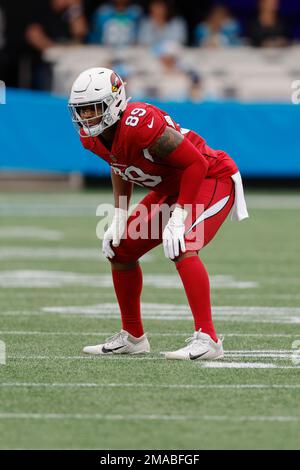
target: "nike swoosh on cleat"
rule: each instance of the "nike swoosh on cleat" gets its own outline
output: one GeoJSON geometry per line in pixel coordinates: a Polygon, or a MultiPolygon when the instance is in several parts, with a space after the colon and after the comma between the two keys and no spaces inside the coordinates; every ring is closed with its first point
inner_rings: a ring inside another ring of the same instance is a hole
{"type": "Polygon", "coordinates": [[[106,346],[103,346],[102,351],[105,354],[109,353],[113,353],[113,352],[123,348],[126,346],[122,346],[112,349],[108,349],[104,347],[106,346]]]}
{"type": "Polygon", "coordinates": [[[190,352],[189,356],[191,360],[195,360],[203,356],[210,351],[207,351],[203,353],[195,356],[193,356],[190,352]]]}

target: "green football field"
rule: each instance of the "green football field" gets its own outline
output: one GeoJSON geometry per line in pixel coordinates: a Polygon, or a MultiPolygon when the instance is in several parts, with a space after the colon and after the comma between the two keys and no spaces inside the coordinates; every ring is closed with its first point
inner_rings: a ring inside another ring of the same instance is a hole
{"type": "Polygon", "coordinates": [[[186,362],[166,361],[159,355],[160,351],[181,347],[193,331],[192,318],[174,266],[164,258],[161,247],[148,254],[142,262],[144,274],[143,309],[144,323],[153,349],[149,356],[92,358],[82,355],[82,346],[98,343],[119,330],[118,310],[111,282],[109,264],[101,257],[100,242],[96,238],[96,208],[99,203],[112,200],[109,190],[82,194],[0,194],[0,362],[0,449],[295,449],[300,447],[300,256],[299,243],[300,221],[300,193],[248,193],[250,219],[239,224],[227,221],[215,240],[201,253],[211,276],[214,317],[218,333],[224,335],[225,359],[215,362],[186,362]]]}

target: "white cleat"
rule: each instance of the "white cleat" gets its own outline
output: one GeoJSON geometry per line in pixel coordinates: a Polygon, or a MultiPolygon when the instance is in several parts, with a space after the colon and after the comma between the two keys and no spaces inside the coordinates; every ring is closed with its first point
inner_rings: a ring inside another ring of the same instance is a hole
{"type": "Polygon", "coordinates": [[[121,330],[120,332],[109,338],[102,344],[97,345],[93,346],[88,346],[83,349],[83,353],[94,355],[101,355],[124,354],[141,354],[150,352],[150,345],[147,338],[146,334],[145,334],[139,338],[136,338],[124,330],[121,330]]]}
{"type": "Polygon", "coordinates": [[[224,356],[222,341],[219,338],[217,343],[213,341],[209,335],[201,332],[199,329],[199,332],[195,332],[192,337],[188,338],[186,341],[188,345],[180,349],[173,351],[161,353],[166,359],[181,360],[215,360],[223,358],[224,356]]]}

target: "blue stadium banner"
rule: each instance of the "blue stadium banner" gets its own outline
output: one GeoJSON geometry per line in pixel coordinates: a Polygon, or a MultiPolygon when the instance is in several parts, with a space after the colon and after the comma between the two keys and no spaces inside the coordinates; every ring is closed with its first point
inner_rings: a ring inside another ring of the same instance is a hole
{"type": "MultiPolygon", "coordinates": [[[[298,137],[300,117],[300,106],[290,104],[270,103],[209,102],[199,103],[151,102],[168,112],[182,127],[193,129],[204,137],[210,146],[227,151],[237,163],[243,175],[247,177],[300,177],[300,166],[298,137]]],[[[108,176],[110,172],[108,165],[95,155],[83,149],[72,125],[67,107],[67,100],[50,94],[16,90],[7,90],[6,105],[0,107],[0,139],[1,143],[0,170],[48,171],[66,173],[75,171],[88,175],[108,176]]]]}

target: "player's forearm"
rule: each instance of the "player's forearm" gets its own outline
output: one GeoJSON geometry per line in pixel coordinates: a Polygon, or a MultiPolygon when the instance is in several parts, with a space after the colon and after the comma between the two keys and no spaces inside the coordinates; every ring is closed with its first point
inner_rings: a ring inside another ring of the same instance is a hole
{"type": "Polygon", "coordinates": [[[133,190],[133,183],[124,180],[113,171],[112,171],[111,175],[112,181],[114,198],[115,208],[121,208],[125,210],[128,210],[133,190]]]}
{"type": "Polygon", "coordinates": [[[197,197],[202,183],[207,173],[207,166],[202,164],[201,162],[195,162],[185,169],[182,175],[179,196],[177,202],[178,206],[183,206],[187,204],[191,204],[195,203],[198,199],[197,197]]]}
{"type": "Polygon", "coordinates": [[[208,163],[204,156],[199,151],[186,137],[175,150],[168,155],[167,161],[178,168],[183,170],[180,186],[179,196],[177,202],[181,206],[188,204],[193,204],[197,199],[198,192],[203,181],[207,174],[208,168],[208,163]]]}

